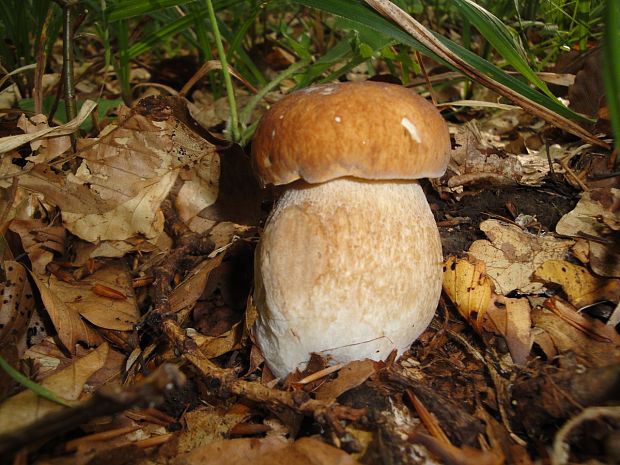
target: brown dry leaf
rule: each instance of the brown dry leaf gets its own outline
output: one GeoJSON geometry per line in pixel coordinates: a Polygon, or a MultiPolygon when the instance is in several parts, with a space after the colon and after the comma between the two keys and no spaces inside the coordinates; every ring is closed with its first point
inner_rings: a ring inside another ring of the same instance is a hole
{"type": "Polygon", "coordinates": [[[523,231],[520,227],[493,219],[481,222],[480,228],[490,240],[479,240],[474,242],[467,253],[486,263],[486,273],[495,281],[497,292],[505,295],[515,290],[528,294],[538,292],[543,289],[543,284],[531,281],[531,274],[546,261],[556,259],[563,259],[574,241],[558,239],[550,236],[539,236],[523,231]]]}
{"type": "Polygon", "coordinates": [[[77,130],[95,108],[97,103],[87,99],[83,104],[76,118],[62,125],[54,127],[46,127],[32,133],[22,134],[0,138],[0,154],[4,153],[17,148],[24,144],[37,140],[71,134],[77,130]]]}
{"type": "Polygon", "coordinates": [[[198,216],[201,211],[214,204],[218,196],[218,181],[220,177],[220,173],[219,158],[215,157],[208,163],[200,163],[193,170],[182,172],[181,176],[184,182],[180,189],[178,194],[175,199],[175,207],[181,221],[183,221],[192,231],[200,233],[204,232],[214,225],[215,221],[198,216]]]}
{"type": "Polygon", "coordinates": [[[59,295],[53,290],[60,281],[53,275],[46,279],[32,274],[32,277],[39,290],[45,308],[58,334],[60,341],[69,352],[75,353],[77,342],[83,342],[90,346],[96,346],[102,342],[101,337],[82,319],[77,310],[73,309],[67,305],[59,295]]]}
{"type": "Polygon", "coordinates": [[[15,219],[9,224],[9,229],[19,235],[24,249],[28,255],[32,265],[33,272],[39,275],[46,275],[46,266],[54,259],[54,253],[63,254],[65,250],[66,229],[61,226],[52,226],[40,220],[21,220],[15,219]]]}
{"type": "Polygon", "coordinates": [[[535,275],[540,280],[557,284],[561,286],[572,304],[579,308],[590,305],[594,303],[607,300],[616,303],[620,300],[620,279],[604,279],[593,276],[586,268],[561,260],[549,260],[536,270],[535,275]]]}
{"type": "Polygon", "coordinates": [[[525,298],[509,298],[496,294],[486,314],[488,319],[484,324],[484,328],[491,332],[495,332],[503,336],[507,344],[514,363],[519,364],[525,363],[530,352],[533,340],[531,332],[531,322],[529,301],[525,298]]]}
{"type": "MultiPolygon", "coordinates": [[[[447,173],[442,179],[446,186],[440,190],[455,194],[458,198],[466,186],[495,186],[524,185],[536,186],[541,184],[549,171],[548,162],[545,156],[537,154],[522,154],[515,156],[505,157],[498,153],[497,147],[502,145],[498,135],[483,132],[475,123],[471,122],[463,127],[459,127],[454,134],[456,144],[456,148],[452,151],[447,173]]],[[[555,169],[561,171],[559,164],[555,169]]]]}
{"type": "MultiPolygon", "coordinates": [[[[104,343],[87,355],[78,359],[70,366],[46,378],[41,384],[61,398],[71,401],[78,400],[86,382],[93,374],[104,366],[108,355],[108,344],[104,343]]],[[[0,434],[16,430],[50,413],[65,407],[40,397],[30,390],[25,390],[4,401],[0,406],[0,434]]]]}
{"type": "Polygon", "coordinates": [[[575,353],[581,361],[589,366],[600,367],[620,362],[620,347],[614,344],[593,339],[589,334],[571,324],[547,309],[538,308],[532,311],[534,341],[545,353],[548,359],[570,352],[575,353]]]}
{"type": "Polygon", "coordinates": [[[303,438],[293,443],[288,443],[276,438],[255,439],[251,438],[218,441],[202,447],[195,449],[187,454],[178,457],[171,463],[175,465],[213,465],[237,463],[242,464],[267,465],[354,465],[359,463],[344,452],[319,440],[311,438],[303,438]]]}
{"type": "Polygon", "coordinates": [[[179,435],[175,445],[176,449],[173,455],[188,452],[198,447],[206,445],[226,438],[228,432],[236,424],[249,420],[253,413],[248,409],[237,408],[233,406],[229,410],[225,410],[212,407],[200,408],[182,415],[185,427],[179,435]]]}
{"type": "Polygon", "coordinates": [[[140,314],[135,298],[132,286],[132,280],[127,267],[123,262],[109,262],[96,271],[85,280],[74,282],[65,282],[51,277],[49,281],[49,292],[54,294],[72,313],[80,315],[94,325],[106,329],[124,331],[131,331],[140,318],[140,314]],[[113,296],[119,296],[112,298],[106,296],[106,292],[113,296]]]}
{"type": "Polygon", "coordinates": [[[210,274],[213,270],[220,266],[226,253],[221,253],[213,258],[209,258],[203,261],[190,272],[182,283],[177,286],[171,294],[169,298],[170,312],[177,312],[190,306],[194,305],[203,292],[210,274]]]}
{"type": "MultiPolygon", "coordinates": [[[[71,141],[70,137],[66,135],[44,138],[35,140],[30,143],[32,150],[38,153],[27,157],[27,160],[36,163],[45,163],[61,155],[71,147],[71,141]]],[[[35,115],[28,119],[22,114],[18,121],[17,126],[27,134],[35,133],[42,130],[49,129],[48,121],[46,116],[41,114],[35,115]]]]}
{"type": "Polygon", "coordinates": [[[244,332],[244,322],[241,321],[234,324],[230,330],[218,336],[211,336],[197,335],[193,337],[197,344],[202,354],[207,358],[214,358],[229,352],[233,350],[241,348],[241,343],[244,332]]]}
{"type": "Polygon", "coordinates": [[[27,327],[34,308],[34,300],[26,270],[23,265],[18,262],[9,260],[5,260],[2,265],[1,269],[5,278],[0,284],[0,296],[3,298],[0,301],[0,343],[15,345],[20,341],[23,341],[21,345],[25,350],[25,341],[22,340],[26,333],[27,327]]]}
{"type": "Polygon", "coordinates": [[[364,360],[350,362],[338,372],[338,377],[322,385],[316,391],[316,398],[319,400],[334,400],[342,394],[360,385],[377,371],[376,363],[371,360],[364,360]]]}
{"type": "Polygon", "coordinates": [[[451,256],[444,261],[443,289],[451,300],[456,306],[460,314],[472,324],[480,332],[484,316],[492,300],[494,286],[492,281],[486,274],[485,263],[474,259],[461,259],[451,256]]]}
{"type": "MultiPolygon", "coordinates": [[[[29,283],[26,269],[18,262],[6,259],[0,266],[0,355],[10,366],[17,367],[27,347],[27,339],[29,324],[35,305],[32,291],[29,283]]],[[[16,383],[4,370],[0,369],[0,399],[11,393],[16,383]]]]}
{"type": "Polygon", "coordinates": [[[617,246],[617,236],[620,225],[619,215],[620,209],[620,189],[614,188],[601,188],[585,192],[574,209],[562,217],[556,226],[556,232],[563,235],[575,237],[596,238],[600,240],[589,240],[590,248],[589,259],[592,270],[600,276],[611,277],[620,277],[620,252],[617,246]]]}
{"type": "Polygon", "coordinates": [[[37,382],[54,373],[56,370],[65,368],[72,363],[72,358],[62,351],[58,345],[54,341],[52,337],[47,337],[27,349],[24,354],[24,359],[27,359],[31,367],[33,379],[37,382]]]}
{"type": "Polygon", "coordinates": [[[577,312],[577,309],[557,296],[553,296],[545,301],[544,307],[550,310],[572,326],[578,329],[588,335],[595,340],[606,343],[612,343],[620,347],[620,334],[618,334],[614,327],[605,324],[598,320],[577,312]]]}
{"type": "Polygon", "coordinates": [[[120,113],[118,126],[109,125],[99,139],[82,140],[79,148],[82,162],[75,175],[57,176],[41,168],[20,179],[20,185],[43,194],[46,202],[60,207],[65,228],[87,242],[97,243],[98,247],[92,252],[94,256],[120,256],[131,250],[153,249],[163,234],[163,214],[159,207],[174,185],[180,173],[188,176],[192,186],[186,190],[209,198],[205,205],[215,202],[219,176],[219,159],[214,145],[194,122],[187,119],[187,112],[182,100],[171,98],[145,99],[133,110],[124,109],[120,113]]]}

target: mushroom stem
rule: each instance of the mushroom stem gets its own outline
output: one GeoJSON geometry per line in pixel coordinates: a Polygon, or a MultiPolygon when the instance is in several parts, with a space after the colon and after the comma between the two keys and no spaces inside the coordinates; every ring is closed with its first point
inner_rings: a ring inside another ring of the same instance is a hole
{"type": "Polygon", "coordinates": [[[255,330],[258,343],[272,372],[279,378],[298,368],[302,370],[313,352],[339,362],[368,358],[379,360],[386,358],[394,348],[401,354],[426,328],[434,314],[441,290],[442,260],[441,245],[437,227],[421,187],[414,181],[374,181],[343,178],[315,185],[299,184],[288,189],[278,202],[269,218],[257,251],[255,264],[256,280],[255,298],[258,314],[255,330]]]}

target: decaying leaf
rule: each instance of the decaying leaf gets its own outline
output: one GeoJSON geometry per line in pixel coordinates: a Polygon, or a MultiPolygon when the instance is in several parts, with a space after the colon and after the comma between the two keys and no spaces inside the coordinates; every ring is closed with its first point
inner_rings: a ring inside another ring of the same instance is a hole
{"type": "MultiPolygon", "coordinates": [[[[104,366],[108,355],[108,343],[104,343],[89,354],[76,360],[72,365],[53,374],[43,380],[41,384],[61,398],[69,401],[78,399],[84,388],[84,384],[93,374],[104,366]]],[[[62,409],[61,405],[39,397],[33,391],[24,390],[0,404],[0,434],[18,429],[42,417],[48,413],[62,409]]]]}
{"type": "Polygon", "coordinates": [[[474,242],[467,253],[486,263],[487,273],[493,280],[499,293],[506,295],[514,290],[524,293],[534,293],[542,290],[543,284],[539,282],[532,282],[531,275],[538,267],[548,260],[564,258],[569,248],[573,245],[573,241],[560,239],[550,236],[535,235],[523,230],[518,226],[501,222],[491,218],[481,223],[480,228],[490,240],[479,240],[474,242]]]}
{"type": "Polygon", "coordinates": [[[0,154],[7,152],[20,146],[27,143],[44,138],[51,138],[70,134],[75,132],[95,108],[97,103],[91,100],[86,100],[82,106],[76,118],[63,125],[52,127],[45,127],[37,131],[29,133],[6,137],[0,140],[0,154]]]}
{"type": "Polygon", "coordinates": [[[485,314],[492,300],[494,286],[492,281],[486,274],[486,268],[484,262],[474,260],[458,259],[452,256],[447,258],[444,264],[443,289],[455,305],[462,316],[473,324],[479,332],[485,314]]]}
{"type": "Polygon", "coordinates": [[[616,303],[620,300],[620,279],[604,279],[596,277],[589,273],[586,268],[561,260],[549,260],[539,267],[535,272],[535,276],[544,282],[550,282],[560,285],[568,297],[572,304],[579,308],[590,305],[594,303],[607,300],[616,303]]]}
{"type": "Polygon", "coordinates": [[[605,343],[612,343],[620,348],[620,336],[613,327],[607,325],[596,319],[587,316],[578,312],[577,309],[557,296],[553,296],[544,302],[544,307],[550,310],[572,326],[578,329],[589,336],[594,340],[605,343]]]}
{"type": "Polygon", "coordinates": [[[556,231],[560,234],[568,236],[589,239],[589,263],[592,270],[600,276],[611,277],[620,277],[620,252],[617,247],[620,224],[619,214],[620,210],[620,189],[614,188],[601,188],[585,192],[574,209],[562,217],[556,226],[556,231]]]}
{"type": "Polygon", "coordinates": [[[193,338],[196,342],[202,354],[207,358],[211,359],[219,356],[241,347],[241,343],[244,332],[244,323],[241,321],[234,324],[230,330],[218,336],[212,336],[196,335],[193,338]]]}

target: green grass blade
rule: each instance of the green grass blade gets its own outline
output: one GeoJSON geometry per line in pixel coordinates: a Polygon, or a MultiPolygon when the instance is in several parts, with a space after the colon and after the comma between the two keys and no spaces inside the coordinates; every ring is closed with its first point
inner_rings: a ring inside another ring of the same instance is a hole
{"type": "MultiPolygon", "coordinates": [[[[610,115],[611,124],[615,139],[615,146],[617,150],[620,145],[619,141],[620,139],[620,2],[617,0],[610,0],[607,5],[605,29],[604,34],[604,55],[603,70],[607,99],[607,103],[610,115]]],[[[619,157],[616,164],[620,163],[619,157]]]]}
{"type": "MultiPolygon", "coordinates": [[[[402,43],[410,46],[446,65],[453,69],[450,65],[433,53],[425,46],[395,25],[357,0],[293,0],[297,3],[322,10],[374,29],[402,43]]],[[[578,121],[591,122],[590,120],[574,112],[556,100],[530,87],[523,81],[506,73],[500,68],[457,44],[449,39],[438,34],[434,35],[449,49],[469,64],[490,77],[530,100],[535,102],[560,115],[570,119],[578,121]]]]}
{"type": "Polygon", "coordinates": [[[10,377],[43,398],[67,407],[72,407],[71,403],[61,398],[57,394],[41,385],[31,380],[15,369],[3,358],[0,355],[0,368],[4,370],[10,377]]]}
{"type": "Polygon", "coordinates": [[[171,22],[136,42],[128,48],[127,53],[128,59],[133,59],[148,51],[168,38],[177,35],[194,24],[197,19],[201,19],[207,15],[207,11],[201,10],[198,18],[194,16],[185,16],[171,22]]]}
{"type": "Polygon", "coordinates": [[[113,22],[138,16],[141,16],[162,9],[194,2],[195,0],[118,0],[108,8],[108,21],[113,22]]]}
{"type": "MultiPolygon", "coordinates": [[[[197,0],[117,0],[108,10],[108,21],[112,22],[139,16],[150,14],[163,9],[194,2],[197,0]]],[[[239,3],[244,0],[220,0],[212,3],[216,12],[239,3]]]]}
{"type": "Polygon", "coordinates": [[[545,82],[541,80],[529,65],[525,57],[525,53],[516,45],[518,39],[503,22],[490,12],[470,0],[454,0],[454,2],[460,12],[465,16],[467,20],[477,28],[482,35],[509,64],[524,77],[551,98],[555,100],[555,97],[548,88],[545,82]]]}

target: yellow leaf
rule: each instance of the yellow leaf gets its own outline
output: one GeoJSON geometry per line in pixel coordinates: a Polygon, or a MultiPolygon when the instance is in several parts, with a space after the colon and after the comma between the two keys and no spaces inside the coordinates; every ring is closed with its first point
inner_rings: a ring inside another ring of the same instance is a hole
{"type": "Polygon", "coordinates": [[[604,279],[593,276],[586,268],[561,260],[549,260],[536,270],[535,276],[545,282],[551,282],[560,285],[566,294],[570,302],[578,308],[590,305],[594,303],[606,300],[617,302],[620,298],[620,279],[604,279]]]}
{"type": "Polygon", "coordinates": [[[451,256],[444,263],[443,289],[456,306],[460,314],[474,325],[477,330],[481,329],[483,317],[490,305],[494,289],[492,281],[486,274],[485,264],[480,261],[473,261],[469,259],[461,259],[451,256]]]}

